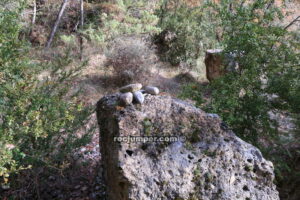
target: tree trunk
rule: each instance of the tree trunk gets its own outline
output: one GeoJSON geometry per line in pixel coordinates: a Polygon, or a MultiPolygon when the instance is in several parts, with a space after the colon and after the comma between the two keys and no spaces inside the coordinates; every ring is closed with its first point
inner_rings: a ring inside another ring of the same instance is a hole
{"type": "MultiPolygon", "coordinates": [[[[84,20],[84,7],[83,2],[84,4],[83,0],[80,0],[80,26],[81,30],[83,30],[84,20]]],[[[80,60],[82,60],[83,54],[83,37],[81,33],[80,34],[80,60]]]]}
{"type": "Polygon", "coordinates": [[[34,3],[33,7],[34,5],[33,10],[32,23],[32,27],[34,25],[36,21],[36,17],[37,7],[36,0],[34,0],[33,4],[34,3]]]}
{"type": "Polygon", "coordinates": [[[212,49],[206,51],[205,61],[206,69],[206,76],[207,78],[210,82],[215,79],[225,74],[225,72],[223,64],[222,55],[221,57],[222,50],[218,49],[212,49]]]}
{"type": "Polygon", "coordinates": [[[68,0],[63,0],[63,3],[62,4],[59,12],[54,25],[49,36],[46,46],[46,48],[49,48],[50,47],[53,40],[54,36],[56,32],[61,19],[63,15],[63,14],[68,2],[68,0]]]}
{"type": "Polygon", "coordinates": [[[36,19],[37,5],[36,0],[34,0],[33,3],[33,13],[32,17],[30,30],[29,33],[29,38],[31,36],[33,31],[34,25],[36,21],[36,19]]]}

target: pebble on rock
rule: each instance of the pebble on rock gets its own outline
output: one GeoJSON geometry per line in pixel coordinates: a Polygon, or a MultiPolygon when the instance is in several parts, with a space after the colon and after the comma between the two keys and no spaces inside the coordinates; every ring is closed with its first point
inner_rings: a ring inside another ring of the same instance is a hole
{"type": "Polygon", "coordinates": [[[144,88],[146,93],[153,95],[158,95],[159,93],[159,89],[156,87],[151,86],[147,86],[144,88]]]}
{"type": "Polygon", "coordinates": [[[144,101],[144,96],[141,91],[137,91],[133,93],[133,98],[134,102],[138,104],[142,104],[144,101]]]}
{"type": "Polygon", "coordinates": [[[120,94],[119,100],[120,98],[120,103],[123,105],[128,105],[132,103],[133,99],[133,94],[130,92],[126,92],[128,93],[124,93],[120,94]]]}
{"type": "Polygon", "coordinates": [[[138,83],[134,84],[127,85],[119,89],[119,90],[121,93],[134,92],[140,90],[142,88],[142,84],[138,83]]]}

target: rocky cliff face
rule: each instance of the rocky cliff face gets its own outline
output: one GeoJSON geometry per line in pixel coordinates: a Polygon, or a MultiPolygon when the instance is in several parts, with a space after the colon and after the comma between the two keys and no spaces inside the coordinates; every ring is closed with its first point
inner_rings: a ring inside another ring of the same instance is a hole
{"type": "Polygon", "coordinates": [[[108,200],[152,200],[156,199],[169,200],[210,200],[214,199],[231,200],[239,199],[244,200],[279,200],[277,189],[273,183],[274,176],[272,163],[264,159],[260,151],[255,147],[239,139],[220,119],[217,115],[206,113],[185,102],[166,96],[160,96],[146,95],[144,103],[135,105],[131,104],[120,108],[118,94],[103,97],[97,104],[97,115],[101,133],[100,146],[104,167],[104,175],[108,190],[108,200]],[[164,138],[164,142],[124,142],[128,136],[145,136],[143,140],[160,140],[162,136],[174,136],[170,138],[164,138]],[[174,141],[166,143],[168,139],[174,141]]]}

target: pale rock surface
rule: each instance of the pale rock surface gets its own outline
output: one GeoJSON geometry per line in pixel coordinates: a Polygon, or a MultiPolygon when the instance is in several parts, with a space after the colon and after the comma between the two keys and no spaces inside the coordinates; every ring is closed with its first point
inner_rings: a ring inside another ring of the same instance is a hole
{"type": "Polygon", "coordinates": [[[104,170],[104,175],[107,188],[108,200],[221,200],[280,200],[274,182],[274,169],[272,163],[264,159],[260,151],[255,147],[238,138],[220,119],[217,115],[207,113],[183,101],[177,100],[167,96],[146,96],[144,103],[140,106],[131,104],[121,110],[116,107],[119,95],[111,95],[102,98],[97,105],[97,116],[100,129],[100,146],[104,170]],[[136,143],[118,142],[115,137],[140,136],[157,136],[160,135],[168,135],[185,137],[187,141],[179,141],[171,143],[136,143]]]}
{"type": "Polygon", "coordinates": [[[144,89],[146,93],[153,95],[158,95],[159,93],[159,89],[156,87],[150,86],[146,86],[144,89]]]}
{"type": "Polygon", "coordinates": [[[141,91],[137,91],[133,93],[133,95],[134,103],[141,104],[144,102],[144,96],[142,92],[141,91]]]}
{"type": "Polygon", "coordinates": [[[131,104],[133,100],[133,94],[130,92],[126,92],[128,93],[121,93],[119,97],[120,103],[120,104],[125,106],[131,104]]]}
{"type": "Polygon", "coordinates": [[[142,84],[138,83],[134,84],[130,84],[123,87],[118,90],[122,93],[133,92],[140,90],[142,88],[142,84]]]}

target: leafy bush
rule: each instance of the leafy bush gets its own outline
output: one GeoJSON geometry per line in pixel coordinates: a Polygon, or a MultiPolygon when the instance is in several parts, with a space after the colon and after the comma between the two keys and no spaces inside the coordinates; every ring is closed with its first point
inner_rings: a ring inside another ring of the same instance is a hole
{"type": "Polygon", "coordinates": [[[279,9],[274,6],[267,8],[269,2],[263,1],[257,1],[253,3],[242,6],[238,0],[231,8],[235,11],[228,10],[231,1],[222,1],[220,5],[213,5],[216,9],[217,17],[221,18],[224,34],[223,45],[225,49],[224,53],[239,52],[235,58],[239,64],[239,69],[236,71],[227,75],[212,83],[213,90],[214,88],[212,107],[213,111],[223,113],[223,117],[234,127],[236,127],[238,133],[242,133],[244,137],[251,139],[253,143],[259,142],[259,137],[268,135],[274,137],[276,125],[268,116],[268,111],[277,108],[269,99],[269,95],[276,94],[288,105],[286,108],[290,107],[292,113],[297,110],[293,101],[300,94],[297,94],[297,85],[299,77],[296,72],[299,67],[299,53],[297,49],[300,40],[294,37],[292,33],[284,29],[285,28],[275,24],[275,20],[279,20],[283,17],[279,9]],[[267,84],[262,81],[262,77],[267,80],[267,84]],[[285,87],[285,92],[281,91],[283,86],[285,87]],[[230,111],[226,115],[224,110],[230,111]],[[246,94],[241,96],[241,91],[246,94]],[[292,91],[287,94],[286,91],[292,91]],[[222,98],[219,98],[221,93],[222,98]]]}
{"type": "Polygon", "coordinates": [[[197,106],[201,107],[203,103],[205,103],[202,92],[204,91],[203,87],[197,84],[186,84],[188,85],[184,85],[183,89],[182,87],[182,91],[179,95],[179,98],[184,99],[190,99],[194,101],[195,101],[196,105],[197,106]]]}
{"type": "MultiPolygon", "coordinates": [[[[277,176],[277,181],[283,183],[292,183],[300,180],[295,164],[299,158],[299,153],[297,150],[300,144],[299,139],[299,128],[292,132],[290,132],[288,137],[278,131],[278,126],[277,121],[271,119],[270,115],[270,111],[287,111],[293,115],[296,121],[300,116],[299,102],[300,97],[299,82],[300,78],[299,67],[300,62],[299,49],[300,44],[299,33],[288,31],[286,27],[277,23],[284,17],[279,8],[272,4],[272,2],[261,0],[253,2],[247,2],[236,0],[222,0],[219,4],[211,3],[207,4],[214,9],[214,18],[221,22],[223,36],[222,45],[224,48],[224,54],[229,54],[236,51],[236,60],[239,64],[239,69],[233,72],[227,74],[211,83],[208,89],[212,90],[211,100],[205,108],[207,111],[217,113],[221,116],[240,137],[258,146],[263,151],[266,156],[274,162],[277,176]],[[288,148],[293,146],[297,148],[288,148]]],[[[193,91],[189,90],[190,94],[195,96],[193,91]]],[[[198,98],[201,103],[202,98],[198,98]]]]}
{"type": "Polygon", "coordinates": [[[172,1],[163,1],[161,8],[157,12],[157,14],[160,18],[159,27],[163,30],[162,34],[158,35],[156,39],[157,43],[161,45],[161,49],[163,54],[163,58],[175,65],[182,63],[186,63],[191,66],[196,66],[196,59],[202,56],[206,49],[218,47],[218,44],[216,38],[216,25],[219,21],[211,17],[211,15],[207,7],[199,6],[189,6],[190,2],[186,1],[170,0],[172,1]]]}
{"type": "Polygon", "coordinates": [[[149,44],[141,39],[135,38],[118,38],[111,44],[110,49],[107,53],[107,65],[111,65],[113,68],[119,84],[126,84],[130,83],[135,82],[147,83],[148,80],[151,75],[151,70],[154,66],[157,59],[155,53],[153,49],[149,48],[149,44]]]}
{"type": "Polygon", "coordinates": [[[56,168],[60,168],[72,151],[88,142],[90,138],[88,131],[79,136],[74,133],[83,126],[90,115],[90,109],[84,108],[84,104],[79,101],[75,96],[67,97],[70,85],[70,80],[78,73],[82,66],[66,69],[71,61],[68,54],[45,66],[51,72],[49,77],[43,81],[39,81],[37,77],[43,68],[29,61],[27,54],[27,47],[25,43],[18,38],[20,31],[19,15],[23,7],[16,7],[9,9],[5,7],[0,7],[0,26],[6,29],[0,29],[0,135],[0,174],[2,187],[7,186],[11,173],[16,173],[20,170],[42,166],[46,166],[56,168]]]}
{"type": "Polygon", "coordinates": [[[142,9],[147,6],[147,2],[140,0],[136,1],[132,0],[123,0],[113,3],[110,7],[118,8],[118,12],[104,12],[99,14],[97,19],[92,20],[89,24],[87,30],[83,31],[85,36],[92,42],[97,44],[103,47],[110,41],[114,40],[114,39],[123,35],[148,34],[156,33],[160,31],[160,30],[156,25],[158,21],[158,17],[149,9],[142,9]],[[99,25],[99,21],[101,22],[99,25]]]}

